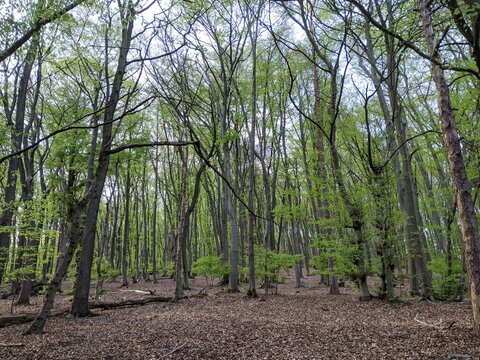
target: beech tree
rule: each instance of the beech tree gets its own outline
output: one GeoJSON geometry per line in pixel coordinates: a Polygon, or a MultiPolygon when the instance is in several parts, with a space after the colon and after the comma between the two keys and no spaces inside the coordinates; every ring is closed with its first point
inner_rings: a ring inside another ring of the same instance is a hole
{"type": "MultiPolygon", "coordinates": [[[[432,68],[433,77],[437,91],[439,113],[446,151],[448,156],[448,162],[452,178],[456,191],[456,197],[465,251],[465,260],[470,279],[470,291],[473,315],[474,333],[480,337],[480,240],[474,204],[471,195],[471,188],[465,168],[462,150],[454,113],[451,103],[449,88],[443,71],[438,64],[433,63],[432,68]]],[[[429,4],[424,1],[418,1],[425,39],[429,52],[433,59],[438,61],[440,57],[437,47],[438,42],[433,23],[433,19],[429,4]]],[[[477,38],[477,43],[472,45],[477,48],[479,43],[477,38]]]]}

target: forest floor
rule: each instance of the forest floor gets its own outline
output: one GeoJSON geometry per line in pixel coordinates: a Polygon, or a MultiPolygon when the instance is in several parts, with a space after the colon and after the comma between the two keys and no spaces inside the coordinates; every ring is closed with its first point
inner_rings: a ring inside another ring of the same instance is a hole
{"type": "MultiPolygon", "coordinates": [[[[472,359],[480,360],[480,339],[472,335],[471,307],[468,302],[448,303],[410,300],[398,302],[389,302],[378,300],[358,301],[356,290],[350,286],[341,289],[341,295],[328,295],[328,288],[320,285],[318,276],[310,276],[305,279],[305,288],[294,289],[294,279],[290,273],[285,284],[278,285],[278,295],[263,295],[263,290],[259,291],[260,299],[246,299],[242,293],[230,294],[221,286],[206,287],[205,279],[199,278],[192,281],[192,290],[186,292],[188,297],[176,303],[155,303],[142,306],[94,311],[95,316],[77,319],[66,316],[49,318],[43,335],[22,336],[28,325],[15,325],[0,329],[0,359],[264,359],[472,359]]],[[[161,278],[157,284],[142,281],[127,288],[119,288],[120,283],[107,283],[100,300],[113,301],[149,296],[132,290],[154,290],[156,295],[172,296],[175,284],[172,279],[161,278]]],[[[42,298],[33,298],[34,305],[13,307],[15,313],[37,311],[42,298]]],[[[0,300],[0,314],[9,313],[11,300],[0,300]]],[[[68,306],[68,294],[57,296],[56,307],[68,306]]]]}

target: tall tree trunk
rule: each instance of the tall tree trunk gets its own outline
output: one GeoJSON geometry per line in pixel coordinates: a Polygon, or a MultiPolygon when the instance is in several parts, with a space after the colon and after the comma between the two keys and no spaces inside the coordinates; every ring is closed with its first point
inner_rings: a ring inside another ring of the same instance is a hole
{"type": "MultiPolygon", "coordinates": [[[[23,154],[23,158],[19,167],[20,178],[22,187],[22,193],[21,197],[23,209],[21,222],[20,235],[26,238],[24,256],[22,263],[22,267],[28,271],[25,277],[22,281],[20,294],[16,304],[29,304],[29,300],[32,290],[35,277],[39,243],[40,242],[39,235],[35,234],[35,229],[40,235],[43,225],[43,221],[37,224],[34,220],[34,207],[32,203],[34,192],[34,179],[35,173],[34,164],[35,150],[23,154]]],[[[38,129],[40,125],[36,120],[38,116],[36,109],[40,93],[40,87],[42,79],[42,63],[40,59],[38,63],[35,92],[30,109],[30,114],[28,123],[25,129],[25,135],[23,139],[24,148],[29,145],[29,137],[33,143],[38,139],[38,131],[33,130],[34,124],[38,129]]],[[[33,42],[39,42],[35,38],[33,42]]]]}
{"type": "Polygon", "coordinates": [[[177,228],[175,236],[175,294],[174,299],[177,300],[181,299],[184,295],[184,280],[182,274],[183,269],[182,265],[184,257],[183,254],[185,250],[185,239],[183,235],[184,229],[186,209],[187,184],[188,178],[188,158],[186,152],[183,148],[179,148],[178,151],[181,162],[180,187],[178,190],[178,206],[177,213],[178,219],[177,228]]]}
{"type": "MultiPolygon", "coordinates": [[[[411,158],[409,148],[406,142],[406,129],[403,106],[398,94],[398,63],[395,40],[392,36],[384,33],[384,39],[386,46],[387,70],[379,69],[370,30],[370,25],[367,20],[365,28],[367,41],[365,51],[370,65],[370,69],[363,68],[372,80],[377,90],[380,105],[385,121],[387,132],[387,141],[389,152],[393,153],[398,145],[403,144],[399,150],[400,157],[395,153],[391,161],[397,178],[397,190],[401,211],[405,214],[404,230],[410,259],[411,293],[414,295],[418,294],[419,280],[421,280],[422,290],[422,297],[429,298],[431,289],[431,281],[430,274],[426,266],[426,256],[423,246],[420,224],[421,219],[416,205],[418,201],[411,163],[411,158]],[[387,95],[385,94],[380,78],[385,70],[390,74],[386,79],[387,95]]],[[[388,24],[384,23],[384,27],[394,26],[393,14],[387,14],[388,24]]]]}
{"type": "MultiPolygon", "coordinates": [[[[432,63],[433,76],[437,91],[437,97],[440,119],[449,166],[456,193],[458,211],[464,245],[465,261],[470,280],[470,292],[473,316],[473,330],[476,335],[480,337],[480,240],[474,205],[471,195],[471,186],[468,180],[463,157],[460,140],[450,99],[449,89],[442,69],[436,63],[432,63]]],[[[418,4],[426,41],[430,54],[438,60],[440,59],[437,47],[438,43],[433,25],[433,20],[429,2],[425,0],[419,0],[418,4]]]]}
{"type": "Polygon", "coordinates": [[[154,162],[155,173],[154,182],[154,197],[152,209],[153,213],[152,218],[152,244],[151,250],[152,272],[152,280],[154,284],[158,284],[157,275],[157,221],[158,199],[158,193],[159,191],[158,186],[158,158],[157,147],[156,150],[156,154],[154,162]]]}
{"type": "MultiPolygon", "coordinates": [[[[321,197],[318,202],[317,208],[319,208],[318,216],[326,220],[330,219],[331,215],[327,196],[329,192],[327,184],[328,178],[327,179],[326,152],[322,130],[317,126],[313,131],[314,147],[318,153],[317,175],[320,182],[320,195],[321,197]]],[[[315,100],[314,103],[314,113],[316,122],[323,127],[325,122],[322,113],[322,108],[320,86],[320,79],[317,65],[313,63],[313,79],[315,100]]],[[[329,272],[328,281],[330,288],[330,293],[334,295],[339,294],[338,278],[335,274],[335,261],[333,256],[329,256],[327,262],[329,272]]],[[[333,238],[332,230],[328,228],[324,229],[319,229],[318,235],[322,235],[328,238],[333,238]]],[[[325,279],[321,279],[321,283],[325,283],[325,279]]],[[[315,51],[313,51],[313,56],[315,60],[315,51]]]]}
{"type": "MultiPolygon", "coordinates": [[[[109,232],[110,216],[111,200],[109,200],[106,205],[106,210],[104,222],[103,227],[102,235],[98,242],[98,256],[96,266],[97,281],[96,286],[95,296],[95,300],[98,300],[102,290],[104,281],[104,278],[102,270],[102,264],[106,246],[107,242],[108,242],[109,232]]],[[[113,197],[111,195],[110,199],[113,197]]]]}
{"type": "MultiPolygon", "coordinates": [[[[253,196],[255,185],[255,142],[257,122],[257,50],[258,28],[258,18],[254,17],[258,14],[249,14],[250,20],[254,22],[249,28],[249,33],[252,49],[252,84],[251,93],[252,97],[251,102],[251,126],[249,136],[249,152],[248,169],[249,173],[248,190],[248,263],[249,274],[248,277],[249,283],[249,287],[246,295],[252,298],[257,298],[255,267],[255,250],[254,252],[255,242],[254,238],[255,218],[253,212],[254,205],[253,196]]],[[[260,12],[260,8],[256,11],[260,12]]]]}
{"type": "Polygon", "coordinates": [[[121,265],[122,281],[122,286],[128,286],[128,259],[129,249],[130,227],[130,212],[131,190],[131,179],[130,158],[127,164],[127,175],[125,187],[125,219],[122,249],[121,265]]]}
{"type": "Polygon", "coordinates": [[[88,305],[95,238],[97,217],[101,198],[109,165],[110,151],[112,145],[113,135],[113,122],[117,105],[119,101],[123,80],[127,65],[127,57],[130,47],[132,36],[135,12],[132,4],[129,1],[122,10],[123,14],[122,21],[122,36],[116,72],[112,86],[112,91],[108,100],[105,112],[102,133],[102,140],[98,163],[94,179],[90,188],[86,195],[88,202],[86,213],[86,219],[85,232],[82,241],[80,257],[79,269],[76,280],[71,312],[75,316],[85,316],[89,314],[88,305]]]}
{"type": "Polygon", "coordinates": [[[43,329],[47,319],[53,306],[55,295],[60,288],[61,282],[67,273],[68,268],[73,258],[74,254],[83,235],[83,224],[85,220],[85,209],[87,205],[87,198],[85,197],[78,202],[74,201],[73,196],[74,195],[75,171],[70,168],[68,179],[66,193],[69,198],[66,201],[67,205],[64,228],[66,228],[63,232],[59,253],[55,270],[53,277],[49,284],[44,298],[44,302],[41,310],[24,335],[37,334],[43,333],[43,329]]]}
{"type": "Polygon", "coordinates": [[[134,258],[134,262],[135,274],[133,275],[132,282],[134,283],[138,282],[139,277],[140,273],[140,232],[141,234],[140,225],[140,213],[139,215],[140,208],[139,204],[140,198],[139,200],[138,186],[138,182],[135,187],[135,199],[134,203],[135,225],[135,235],[134,258]]]}
{"type": "Polygon", "coordinates": [[[142,277],[144,281],[149,280],[148,269],[148,261],[149,257],[148,255],[149,251],[148,246],[148,211],[147,190],[147,186],[146,167],[144,167],[144,171],[142,185],[142,206],[143,232],[142,255],[142,277]]]}
{"type": "MultiPolygon", "coordinates": [[[[12,221],[15,208],[14,202],[16,197],[17,174],[20,164],[20,157],[16,156],[9,159],[8,163],[7,182],[4,192],[4,203],[0,220],[0,283],[5,273],[5,269],[8,258],[8,251],[10,246],[12,221]]],[[[26,109],[28,88],[31,74],[35,60],[38,46],[38,39],[33,39],[26,54],[25,61],[16,98],[16,103],[15,120],[8,117],[7,125],[11,128],[11,149],[12,153],[21,149],[24,130],[24,125],[26,109]]]]}

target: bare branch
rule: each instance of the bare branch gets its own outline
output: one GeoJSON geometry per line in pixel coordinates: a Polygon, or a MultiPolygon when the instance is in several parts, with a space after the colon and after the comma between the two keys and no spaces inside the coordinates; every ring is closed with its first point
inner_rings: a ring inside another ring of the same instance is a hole
{"type": "Polygon", "coordinates": [[[11,158],[22,154],[27,151],[31,150],[37,147],[42,143],[51,138],[57,135],[71,130],[92,129],[98,128],[108,124],[116,122],[124,118],[125,116],[134,114],[145,108],[141,106],[146,105],[147,108],[155,98],[155,96],[151,96],[138,104],[134,107],[126,111],[114,119],[110,122],[106,122],[100,123],[96,125],[84,126],[75,126],[74,124],[88,117],[99,113],[105,110],[106,107],[97,110],[89,113],[75,120],[66,126],[51,132],[30,145],[19,150],[6,155],[0,158],[0,164],[11,158]]]}
{"type": "Polygon", "coordinates": [[[142,143],[126,144],[110,150],[106,152],[111,155],[128,149],[148,147],[165,146],[172,146],[176,147],[193,145],[197,145],[200,143],[197,141],[181,141],[177,142],[173,141],[156,141],[154,142],[146,143],[142,143]]]}
{"type": "Polygon", "coordinates": [[[446,325],[442,326],[441,325],[443,321],[443,319],[440,319],[437,323],[433,324],[430,324],[426,322],[422,321],[418,319],[418,313],[417,313],[414,319],[416,321],[421,324],[426,326],[435,328],[441,330],[446,330],[451,328],[455,323],[455,321],[453,321],[446,325]]]}
{"type": "Polygon", "coordinates": [[[379,21],[375,20],[372,15],[361,3],[356,0],[347,0],[352,4],[366,17],[371,24],[381,31],[395,38],[401,42],[404,46],[412,50],[416,53],[421,57],[427,60],[445,70],[458,71],[468,73],[476,77],[476,78],[480,78],[480,73],[474,69],[461,67],[451,66],[447,66],[439,60],[433,55],[428,54],[421,50],[420,48],[410,41],[404,38],[398,34],[382,25],[379,21]]]}

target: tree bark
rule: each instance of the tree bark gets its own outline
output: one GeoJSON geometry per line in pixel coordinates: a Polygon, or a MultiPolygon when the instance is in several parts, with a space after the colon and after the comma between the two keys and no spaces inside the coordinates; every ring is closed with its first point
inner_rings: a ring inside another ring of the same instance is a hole
{"type": "Polygon", "coordinates": [[[118,102],[120,98],[120,94],[127,65],[127,57],[130,47],[132,36],[135,12],[132,3],[127,3],[122,11],[124,11],[122,21],[122,36],[116,72],[112,86],[112,91],[108,100],[105,112],[102,133],[102,140],[98,163],[94,179],[90,188],[86,195],[88,202],[86,213],[86,222],[84,235],[82,241],[79,268],[76,281],[71,313],[76,316],[85,316],[89,314],[88,305],[88,299],[90,290],[91,272],[93,257],[97,217],[101,198],[109,165],[109,150],[111,149],[113,138],[113,121],[118,102]]]}
{"type": "MultiPolygon", "coordinates": [[[[34,166],[35,148],[28,152],[24,152],[19,168],[21,187],[21,197],[23,210],[21,218],[20,236],[26,239],[23,241],[26,247],[23,252],[22,267],[29,270],[21,284],[21,289],[17,304],[29,304],[29,300],[32,290],[35,277],[39,243],[40,242],[39,235],[35,235],[35,228],[40,235],[43,226],[43,222],[38,223],[34,221],[34,208],[32,203],[34,192],[34,181],[35,171],[34,166]]],[[[32,131],[33,125],[38,129],[41,125],[36,122],[37,114],[36,108],[38,103],[42,78],[42,63],[39,59],[38,64],[35,90],[32,103],[30,109],[30,116],[23,135],[23,141],[24,147],[29,146],[29,137],[33,143],[38,137],[38,131],[32,131]]],[[[38,50],[38,39],[35,38],[32,42],[32,46],[38,50]]]]}
{"type": "MultiPolygon", "coordinates": [[[[437,65],[432,63],[432,70],[437,92],[437,100],[441,125],[451,176],[455,187],[457,204],[464,246],[465,261],[470,280],[470,292],[473,316],[473,330],[476,336],[480,336],[480,240],[474,205],[471,195],[471,187],[467,175],[464,162],[460,140],[451,103],[449,89],[442,69],[437,65]]],[[[431,55],[438,59],[440,58],[437,47],[438,43],[433,25],[433,20],[429,2],[425,0],[419,0],[418,4],[424,33],[427,45],[431,55]]]]}
{"type": "Polygon", "coordinates": [[[184,281],[182,275],[182,265],[184,257],[183,254],[185,250],[185,240],[183,235],[185,220],[188,173],[188,158],[186,153],[183,148],[179,148],[178,151],[181,162],[180,185],[178,192],[178,208],[177,213],[178,219],[177,228],[175,236],[175,296],[174,298],[176,301],[180,299],[184,296],[184,281]]]}
{"type": "MultiPolygon", "coordinates": [[[[384,40],[386,48],[386,69],[379,69],[377,58],[374,51],[374,43],[370,31],[370,25],[367,19],[365,28],[366,40],[365,51],[370,65],[370,69],[363,68],[372,80],[376,88],[387,131],[387,142],[389,153],[395,151],[398,144],[403,144],[399,151],[399,156],[395,153],[392,159],[393,169],[397,178],[397,190],[401,211],[405,214],[404,229],[408,251],[410,255],[409,262],[415,263],[415,266],[410,266],[411,284],[411,293],[415,295],[419,292],[418,280],[421,280],[422,288],[422,296],[426,298],[430,297],[431,285],[430,274],[426,266],[426,256],[423,246],[420,225],[421,218],[416,205],[418,202],[416,189],[414,181],[409,148],[406,139],[406,127],[404,121],[404,114],[403,105],[398,95],[398,86],[397,82],[398,72],[398,54],[394,52],[397,47],[394,38],[388,34],[384,34],[384,40]],[[385,80],[387,91],[386,95],[380,78],[386,70],[389,75],[385,80]]],[[[393,14],[389,13],[387,16],[388,20],[382,19],[384,27],[394,26],[393,14]]],[[[387,6],[391,9],[391,3],[387,6]]]]}
{"type": "MultiPolygon", "coordinates": [[[[8,162],[7,183],[4,192],[4,203],[0,220],[0,283],[5,273],[5,269],[8,258],[8,252],[10,245],[11,235],[13,232],[11,229],[13,216],[15,209],[14,201],[16,197],[17,175],[21,160],[20,157],[11,157],[8,162]]],[[[24,130],[24,126],[28,88],[31,74],[36,57],[38,41],[34,39],[31,43],[27,52],[16,99],[15,119],[8,118],[7,124],[11,129],[11,149],[12,153],[21,149],[24,130]]]]}
{"type": "Polygon", "coordinates": [[[130,158],[127,164],[127,175],[125,187],[125,207],[124,214],[125,218],[123,239],[122,248],[121,264],[122,282],[122,286],[128,286],[128,256],[129,252],[130,224],[130,212],[131,190],[131,179],[130,158]]]}
{"type": "Polygon", "coordinates": [[[47,319],[53,306],[54,298],[56,293],[60,286],[62,280],[66,274],[74,254],[83,234],[83,229],[82,224],[84,220],[85,209],[87,204],[84,197],[80,202],[71,205],[67,212],[67,218],[68,228],[66,232],[68,237],[66,241],[65,251],[60,253],[58,258],[55,272],[46,292],[44,299],[44,303],[40,312],[24,335],[43,333],[43,329],[47,319]]]}

